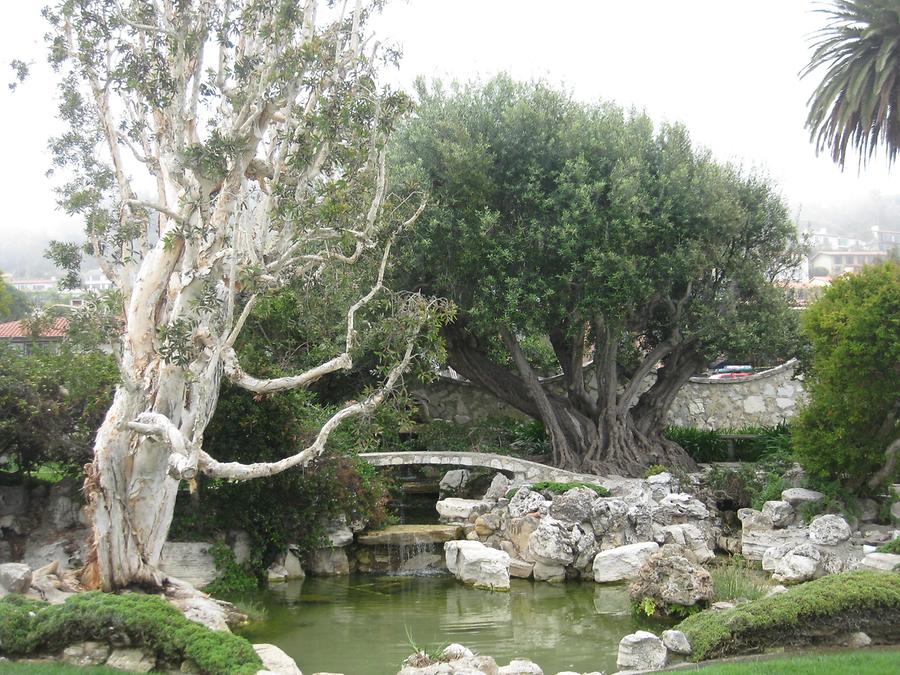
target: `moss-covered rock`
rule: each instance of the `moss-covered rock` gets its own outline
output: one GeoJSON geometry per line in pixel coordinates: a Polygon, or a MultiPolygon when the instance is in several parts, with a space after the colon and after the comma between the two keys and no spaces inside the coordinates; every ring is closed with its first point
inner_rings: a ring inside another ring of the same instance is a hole
{"type": "Polygon", "coordinates": [[[191,659],[206,674],[252,675],[262,668],[261,662],[249,641],[234,634],[214,631],[190,621],[161,597],[134,593],[115,594],[91,592],[75,595],[60,605],[52,605],[11,594],[0,600],[0,651],[8,656],[25,656],[37,652],[54,653],[73,643],[89,640],[119,640],[126,635],[131,643],[142,645],[156,653],[157,657],[169,662],[191,659]]]}
{"type": "Polygon", "coordinates": [[[696,661],[736,654],[759,651],[778,646],[826,643],[833,641],[834,637],[856,631],[864,631],[877,642],[895,643],[900,641],[900,575],[888,572],[857,571],[829,576],[794,587],[783,593],[749,602],[725,611],[709,610],[690,616],[677,626],[688,638],[693,649],[691,659],[696,661]]]}

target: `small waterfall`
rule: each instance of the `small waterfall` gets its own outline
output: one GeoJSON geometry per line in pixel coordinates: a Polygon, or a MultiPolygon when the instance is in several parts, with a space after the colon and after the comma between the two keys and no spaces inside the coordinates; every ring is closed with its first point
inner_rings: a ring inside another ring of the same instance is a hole
{"type": "Polygon", "coordinates": [[[381,574],[427,576],[447,573],[443,549],[444,542],[460,538],[462,534],[460,527],[450,525],[394,525],[376,532],[370,532],[357,537],[357,560],[360,571],[381,574]]]}

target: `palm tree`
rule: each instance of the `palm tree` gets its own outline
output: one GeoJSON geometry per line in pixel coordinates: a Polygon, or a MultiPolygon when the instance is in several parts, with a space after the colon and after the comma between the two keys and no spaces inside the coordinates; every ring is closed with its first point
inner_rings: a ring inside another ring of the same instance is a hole
{"type": "Polygon", "coordinates": [[[818,152],[826,148],[830,150],[833,160],[843,167],[849,145],[859,150],[861,166],[870,159],[879,145],[883,146],[890,165],[900,149],[900,44],[900,0],[835,0],[833,7],[821,10],[830,17],[827,25],[816,33],[814,45],[815,50],[808,65],[801,72],[802,78],[822,67],[827,68],[824,77],[809,100],[809,112],[806,124],[818,152]]]}

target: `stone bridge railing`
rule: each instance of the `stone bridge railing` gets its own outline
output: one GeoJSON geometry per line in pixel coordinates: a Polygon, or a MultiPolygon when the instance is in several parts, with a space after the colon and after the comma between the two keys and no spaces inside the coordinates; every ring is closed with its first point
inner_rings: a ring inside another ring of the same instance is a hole
{"type": "Polygon", "coordinates": [[[602,477],[593,475],[577,473],[514,457],[496,454],[473,452],[399,452],[363,453],[358,455],[375,466],[384,467],[411,465],[432,465],[462,467],[480,467],[512,474],[514,481],[525,482],[553,481],[558,482],[580,482],[601,484],[602,477]]]}

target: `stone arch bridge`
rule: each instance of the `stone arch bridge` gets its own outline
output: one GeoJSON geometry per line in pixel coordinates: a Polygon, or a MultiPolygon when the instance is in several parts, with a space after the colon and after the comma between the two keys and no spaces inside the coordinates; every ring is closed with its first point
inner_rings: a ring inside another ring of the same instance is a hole
{"type": "Polygon", "coordinates": [[[577,473],[556,468],[539,463],[505,455],[474,452],[399,452],[388,452],[364,453],[358,455],[376,467],[397,467],[407,465],[430,465],[469,468],[486,468],[510,474],[515,482],[538,482],[543,481],[566,482],[582,482],[600,485],[609,482],[600,476],[577,473]]]}

